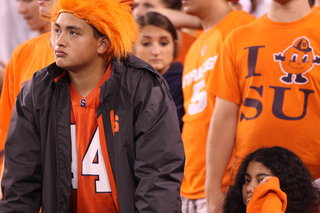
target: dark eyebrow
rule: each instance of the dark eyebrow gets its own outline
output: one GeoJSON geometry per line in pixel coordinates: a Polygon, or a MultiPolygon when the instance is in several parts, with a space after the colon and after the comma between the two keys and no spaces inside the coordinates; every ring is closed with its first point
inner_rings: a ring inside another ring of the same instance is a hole
{"type": "Polygon", "coordinates": [[[247,173],[245,173],[244,176],[247,176],[251,178],[251,176],[247,173]]]}
{"type": "MultiPolygon", "coordinates": [[[[67,26],[66,29],[70,30],[74,29],[75,30],[79,30],[80,32],[81,28],[80,27],[74,26],[67,26]]],[[[55,23],[55,26],[61,28],[59,24],[57,23],[55,23]]]]}
{"type": "Polygon", "coordinates": [[[266,176],[272,176],[269,174],[264,173],[260,173],[256,175],[257,177],[266,176]]]}
{"type": "MultiPolygon", "coordinates": [[[[259,173],[255,176],[259,177],[264,176],[272,176],[270,174],[262,173],[259,173]]],[[[247,176],[251,178],[251,176],[247,173],[246,172],[244,176],[247,176]]]]}
{"type": "Polygon", "coordinates": [[[143,38],[151,39],[151,37],[149,36],[144,35],[143,38]]]}

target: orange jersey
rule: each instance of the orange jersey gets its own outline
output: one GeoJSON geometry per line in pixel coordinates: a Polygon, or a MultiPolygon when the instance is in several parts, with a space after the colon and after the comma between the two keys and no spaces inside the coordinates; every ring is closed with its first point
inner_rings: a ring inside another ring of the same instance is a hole
{"type": "Polygon", "coordinates": [[[196,39],[196,38],[182,31],[179,32],[181,32],[182,40],[180,49],[178,54],[175,60],[175,62],[179,62],[183,64],[185,60],[185,58],[187,54],[189,49],[193,43],[196,39]]]}
{"type": "Polygon", "coordinates": [[[181,194],[185,197],[191,199],[205,198],[204,186],[206,169],[205,165],[206,143],[210,120],[214,107],[215,98],[209,97],[204,89],[207,83],[210,73],[214,67],[217,55],[226,36],[235,28],[253,21],[254,17],[242,11],[232,11],[219,23],[207,32],[201,35],[195,42],[190,49],[186,57],[183,75],[183,89],[185,114],[183,118],[184,124],[182,132],[182,139],[184,143],[186,159],[184,177],[181,189],[181,194]]]}
{"type": "Polygon", "coordinates": [[[102,124],[102,120],[97,120],[97,109],[100,104],[99,96],[100,94],[100,86],[109,78],[111,70],[111,64],[97,85],[86,98],[82,98],[75,89],[72,83],[70,83],[69,87],[71,102],[71,123],[72,159],[72,187],[73,187],[70,205],[70,212],[106,212],[114,213],[118,212],[118,205],[116,193],[116,188],[109,160],[102,124]]]}
{"type": "MultiPolygon", "coordinates": [[[[0,152],[4,150],[4,145],[12,113],[16,98],[19,92],[21,87],[31,78],[34,73],[42,68],[47,66],[55,61],[54,56],[54,52],[50,44],[51,32],[47,33],[27,41],[18,46],[13,52],[8,64],[6,71],[0,102],[0,152]]],[[[1,161],[3,160],[3,154],[1,157],[1,161]]],[[[1,162],[0,166],[1,171],[2,164],[1,162]]]]}
{"type": "Polygon", "coordinates": [[[317,26],[320,21],[320,16],[314,12],[301,19],[293,22],[283,23],[273,22],[265,15],[248,25],[233,31],[224,43],[211,78],[208,84],[207,91],[223,99],[236,103],[239,107],[239,115],[235,142],[236,150],[236,160],[232,177],[235,175],[242,160],[248,153],[263,146],[282,146],[292,151],[300,157],[315,179],[320,177],[320,116],[319,112],[320,106],[320,50],[319,35],[320,31],[317,26]]]}
{"type": "Polygon", "coordinates": [[[247,206],[246,213],[284,213],[287,207],[287,197],[286,193],[281,190],[280,187],[279,179],[276,177],[271,177],[267,182],[260,185],[255,189],[252,195],[252,197],[247,206]]]}

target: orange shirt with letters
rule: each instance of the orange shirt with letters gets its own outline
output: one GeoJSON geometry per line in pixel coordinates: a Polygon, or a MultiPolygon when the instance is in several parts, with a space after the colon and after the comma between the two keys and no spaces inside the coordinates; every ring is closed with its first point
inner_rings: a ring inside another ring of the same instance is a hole
{"type": "Polygon", "coordinates": [[[312,12],[300,20],[285,23],[273,22],[265,15],[250,24],[237,29],[230,34],[226,40],[219,55],[207,88],[207,92],[239,105],[239,114],[237,126],[235,146],[236,150],[236,158],[232,178],[236,173],[243,158],[252,151],[263,146],[282,146],[292,151],[298,155],[310,171],[315,180],[320,177],[320,82],[320,44],[319,40],[320,30],[318,26],[320,17],[316,12],[312,12]]]}
{"type": "Polygon", "coordinates": [[[71,124],[70,128],[71,132],[72,150],[72,192],[70,206],[70,212],[85,213],[107,212],[114,213],[118,213],[119,211],[116,187],[110,163],[103,129],[103,125],[101,117],[97,119],[97,109],[100,104],[99,96],[100,94],[100,86],[109,78],[111,71],[111,64],[94,89],[84,98],[81,97],[74,87],[72,83],[70,83],[69,87],[71,102],[71,124]]]}
{"type": "MultiPolygon", "coordinates": [[[[242,11],[232,11],[222,20],[215,26],[207,32],[201,35],[190,48],[185,61],[183,75],[183,89],[185,114],[183,118],[184,124],[182,132],[182,139],[184,143],[186,160],[183,183],[182,182],[181,193],[184,197],[191,199],[199,199],[205,197],[204,189],[206,168],[205,164],[206,158],[206,143],[210,119],[213,112],[215,99],[206,93],[205,88],[210,74],[215,64],[217,55],[226,36],[235,28],[253,21],[254,17],[242,11]]],[[[228,183],[228,176],[224,185],[225,189],[228,183]]]]}
{"type": "MultiPolygon", "coordinates": [[[[4,145],[12,113],[16,98],[19,92],[21,87],[31,78],[34,73],[42,68],[47,66],[55,61],[54,56],[54,52],[50,44],[51,31],[49,32],[29,40],[25,42],[20,45],[14,50],[7,66],[5,76],[0,103],[0,161],[3,161],[4,145]]],[[[2,163],[0,163],[0,170],[1,172],[2,163]]]]}

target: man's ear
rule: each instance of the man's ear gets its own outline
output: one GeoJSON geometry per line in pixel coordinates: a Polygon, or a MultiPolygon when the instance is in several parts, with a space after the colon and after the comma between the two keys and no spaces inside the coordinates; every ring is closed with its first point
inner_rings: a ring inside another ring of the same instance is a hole
{"type": "Polygon", "coordinates": [[[98,50],[98,54],[103,54],[107,51],[110,46],[110,41],[107,36],[102,36],[104,37],[101,37],[98,39],[99,43],[98,50]]]}

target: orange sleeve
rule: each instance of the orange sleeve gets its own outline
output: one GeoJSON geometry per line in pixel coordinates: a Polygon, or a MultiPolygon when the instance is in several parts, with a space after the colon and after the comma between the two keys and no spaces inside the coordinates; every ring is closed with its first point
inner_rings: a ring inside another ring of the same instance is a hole
{"type": "Polygon", "coordinates": [[[15,65],[14,61],[15,55],[15,51],[14,51],[10,60],[7,66],[3,85],[1,97],[0,102],[0,113],[1,117],[0,122],[0,150],[3,150],[7,132],[8,130],[11,117],[15,101],[12,97],[13,97],[12,91],[13,91],[12,73],[15,69],[15,65]]]}
{"type": "Polygon", "coordinates": [[[280,189],[280,185],[279,181],[277,177],[271,177],[267,182],[260,185],[254,190],[252,197],[247,207],[246,213],[284,213],[286,209],[287,205],[287,197],[285,193],[280,189]]]}
{"type": "Polygon", "coordinates": [[[216,63],[209,78],[208,83],[206,87],[206,91],[211,94],[223,99],[230,101],[240,106],[241,100],[241,91],[239,85],[239,76],[237,67],[233,59],[235,56],[235,52],[233,48],[234,44],[233,43],[233,36],[229,35],[226,39],[221,48],[221,50],[218,55],[216,63]]]}

